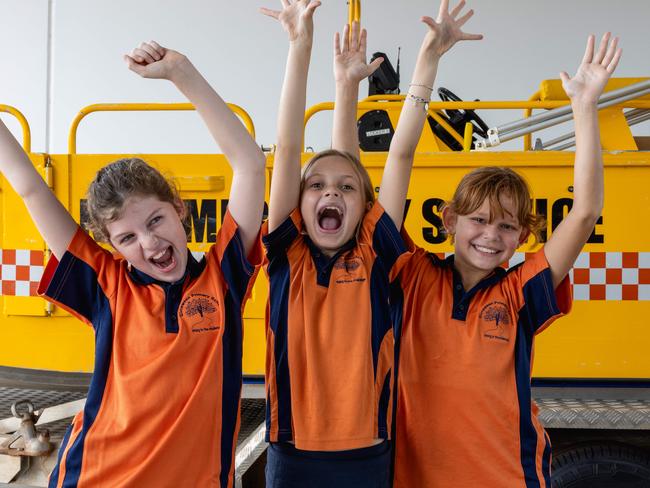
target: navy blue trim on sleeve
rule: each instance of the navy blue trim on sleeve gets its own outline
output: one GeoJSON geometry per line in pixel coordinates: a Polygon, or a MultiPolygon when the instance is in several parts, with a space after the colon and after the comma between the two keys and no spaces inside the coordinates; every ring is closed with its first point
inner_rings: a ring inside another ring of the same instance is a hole
{"type": "Polygon", "coordinates": [[[520,317],[524,317],[528,326],[530,331],[534,333],[551,318],[561,313],[557,302],[550,268],[546,268],[527,282],[523,287],[524,306],[520,312],[520,317]]]}
{"type": "Polygon", "coordinates": [[[241,306],[244,300],[246,292],[255,271],[255,267],[250,264],[245,254],[239,231],[237,230],[225,249],[221,262],[222,273],[235,302],[241,306]]]}
{"type": "MultiPolygon", "coordinates": [[[[269,302],[269,325],[274,335],[274,354],[276,375],[278,424],[278,441],[292,441],[292,417],[291,394],[290,373],[288,363],[288,305],[290,281],[290,266],[285,253],[269,263],[268,272],[270,285],[269,302]]],[[[266,441],[270,441],[270,427],[271,397],[267,395],[267,422],[266,441]]]]}
{"type": "Polygon", "coordinates": [[[285,253],[286,251],[299,234],[299,231],[296,227],[290,215],[285,220],[282,224],[271,232],[262,237],[262,241],[267,251],[267,255],[269,260],[285,253]]]}
{"type": "MultiPolygon", "coordinates": [[[[391,406],[392,412],[391,438],[394,443],[396,440],[397,408],[399,393],[399,372],[403,326],[404,298],[404,292],[399,277],[390,284],[390,306],[394,337],[395,344],[394,348],[393,385],[393,401],[391,406]]],[[[395,450],[393,449],[391,455],[391,479],[393,479],[395,459],[395,450]]]]}
{"type": "Polygon", "coordinates": [[[406,245],[399,231],[388,214],[384,212],[376,224],[373,236],[373,247],[374,251],[385,267],[387,274],[392,269],[399,256],[407,251],[406,245]]]}
{"type": "Polygon", "coordinates": [[[393,328],[390,304],[390,289],[388,277],[382,267],[376,261],[372,268],[370,276],[371,333],[371,342],[373,362],[373,370],[374,376],[376,379],[380,348],[385,336],[393,328]]]}
{"type": "Polygon", "coordinates": [[[83,411],[83,423],[81,431],[68,451],[65,464],[66,470],[63,487],[68,488],[76,487],[79,480],[83,459],[84,445],[87,434],[91,428],[99,412],[106,386],[111,361],[113,342],[113,318],[108,298],[104,295],[95,304],[94,320],[93,325],[95,329],[95,365],[87,399],[83,411]]]}
{"type": "MultiPolygon", "coordinates": [[[[541,483],[537,471],[537,451],[538,435],[534,425],[531,411],[532,399],[530,380],[533,338],[533,334],[526,318],[532,314],[526,304],[520,313],[515,349],[515,375],[519,408],[520,460],[527,488],[541,488],[541,483]]],[[[542,467],[547,470],[542,474],[547,479],[550,475],[550,440],[545,436],[545,444],[542,462],[542,467]]]]}
{"type": "Polygon", "coordinates": [[[98,283],[97,273],[91,266],[71,253],[66,252],[59,263],[43,295],[45,295],[74,311],[89,322],[93,323],[94,308],[97,302],[104,294],[98,283]]]}
{"type": "Polygon", "coordinates": [[[546,433],[544,434],[545,440],[545,447],[543,452],[542,461],[542,471],[545,481],[547,487],[551,487],[551,444],[550,439],[546,433]]]}
{"type": "Polygon", "coordinates": [[[53,471],[51,472],[48,484],[48,488],[56,488],[58,484],[59,474],[62,457],[64,452],[67,447],[72,430],[73,424],[70,424],[67,429],[63,439],[59,447],[59,451],[57,457],[57,462],[55,467],[53,471]]]}
{"type": "Polygon", "coordinates": [[[239,412],[242,382],[243,338],[241,304],[234,298],[229,290],[224,296],[225,306],[226,327],[223,336],[223,364],[222,368],[223,374],[223,380],[221,396],[222,400],[221,458],[220,484],[222,488],[227,488],[230,474],[233,467],[234,448],[236,441],[237,416],[239,412]]]}
{"type": "MultiPolygon", "coordinates": [[[[391,391],[390,385],[391,377],[393,373],[391,368],[387,373],[382,385],[378,408],[378,437],[386,439],[388,436],[389,430],[392,431],[392,426],[388,426],[388,410],[393,406],[389,404],[391,391]]],[[[394,416],[393,418],[393,423],[395,423],[394,416]]]]}

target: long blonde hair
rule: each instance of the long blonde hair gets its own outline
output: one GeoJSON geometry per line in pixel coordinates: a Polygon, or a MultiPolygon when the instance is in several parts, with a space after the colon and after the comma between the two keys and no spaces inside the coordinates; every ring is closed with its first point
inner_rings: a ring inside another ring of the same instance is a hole
{"type": "Polygon", "coordinates": [[[300,192],[301,196],[304,189],[305,179],[313,165],[321,159],[332,156],[336,156],[347,160],[351,165],[353,169],[359,177],[363,188],[364,204],[375,202],[375,192],[369,174],[358,158],[348,152],[330,149],[315,154],[305,165],[302,170],[300,192]]]}

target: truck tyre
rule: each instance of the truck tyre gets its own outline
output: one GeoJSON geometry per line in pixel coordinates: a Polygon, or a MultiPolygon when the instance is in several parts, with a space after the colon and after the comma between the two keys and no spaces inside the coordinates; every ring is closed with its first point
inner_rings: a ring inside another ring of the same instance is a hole
{"type": "Polygon", "coordinates": [[[552,488],[635,488],[650,487],[650,453],[644,450],[615,444],[595,444],[578,447],[565,451],[553,457],[552,474],[552,488]]]}

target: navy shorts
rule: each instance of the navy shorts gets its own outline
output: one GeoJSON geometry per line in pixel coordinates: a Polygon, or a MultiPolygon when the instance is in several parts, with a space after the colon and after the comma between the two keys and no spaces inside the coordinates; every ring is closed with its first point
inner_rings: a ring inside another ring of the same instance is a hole
{"type": "Polygon", "coordinates": [[[390,473],[391,457],[391,445],[388,440],[374,446],[354,450],[326,452],[320,451],[307,451],[296,449],[294,445],[289,443],[271,443],[267,449],[266,488],[388,488],[392,485],[390,473]]]}

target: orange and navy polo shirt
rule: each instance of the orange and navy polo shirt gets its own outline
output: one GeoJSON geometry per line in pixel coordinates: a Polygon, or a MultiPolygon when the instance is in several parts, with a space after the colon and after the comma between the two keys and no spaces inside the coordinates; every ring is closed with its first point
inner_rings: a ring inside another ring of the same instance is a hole
{"type": "Polygon", "coordinates": [[[408,260],[393,288],[395,321],[402,332],[396,354],[398,376],[395,445],[395,488],[416,487],[440,488],[455,487],[517,488],[550,487],[551,443],[537,417],[537,407],[531,397],[531,376],[535,336],[557,318],[570,310],[572,298],[568,277],[554,291],[550,269],[542,248],[523,263],[507,271],[500,267],[470,290],[464,290],[460,276],[453,267],[453,256],[443,260],[419,248],[408,260]]]}
{"type": "Polygon", "coordinates": [[[363,219],[357,239],[351,241],[332,258],[325,257],[303,231],[300,210],[296,210],[276,229],[263,237],[268,262],[266,268],[270,283],[267,323],[266,389],[267,393],[267,442],[293,441],[298,449],[314,451],[347,450],[370,446],[378,438],[388,438],[391,431],[394,339],[389,304],[389,281],[394,278],[399,270],[406,247],[396,227],[378,202],[363,219]]]}
{"type": "Polygon", "coordinates": [[[234,219],[227,213],[216,242],[201,262],[197,262],[190,253],[185,278],[175,283],[159,282],[137,270],[101,247],[79,228],[60,263],[53,257],[47,266],[38,292],[93,327],[95,334],[95,367],[85,407],[75,417],[62,442],[56,467],[50,477],[50,488],[73,487],[103,488],[132,487],[233,487],[234,456],[240,418],[240,397],[242,378],[242,311],[256,274],[256,267],[246,259],[234,219]]]}

